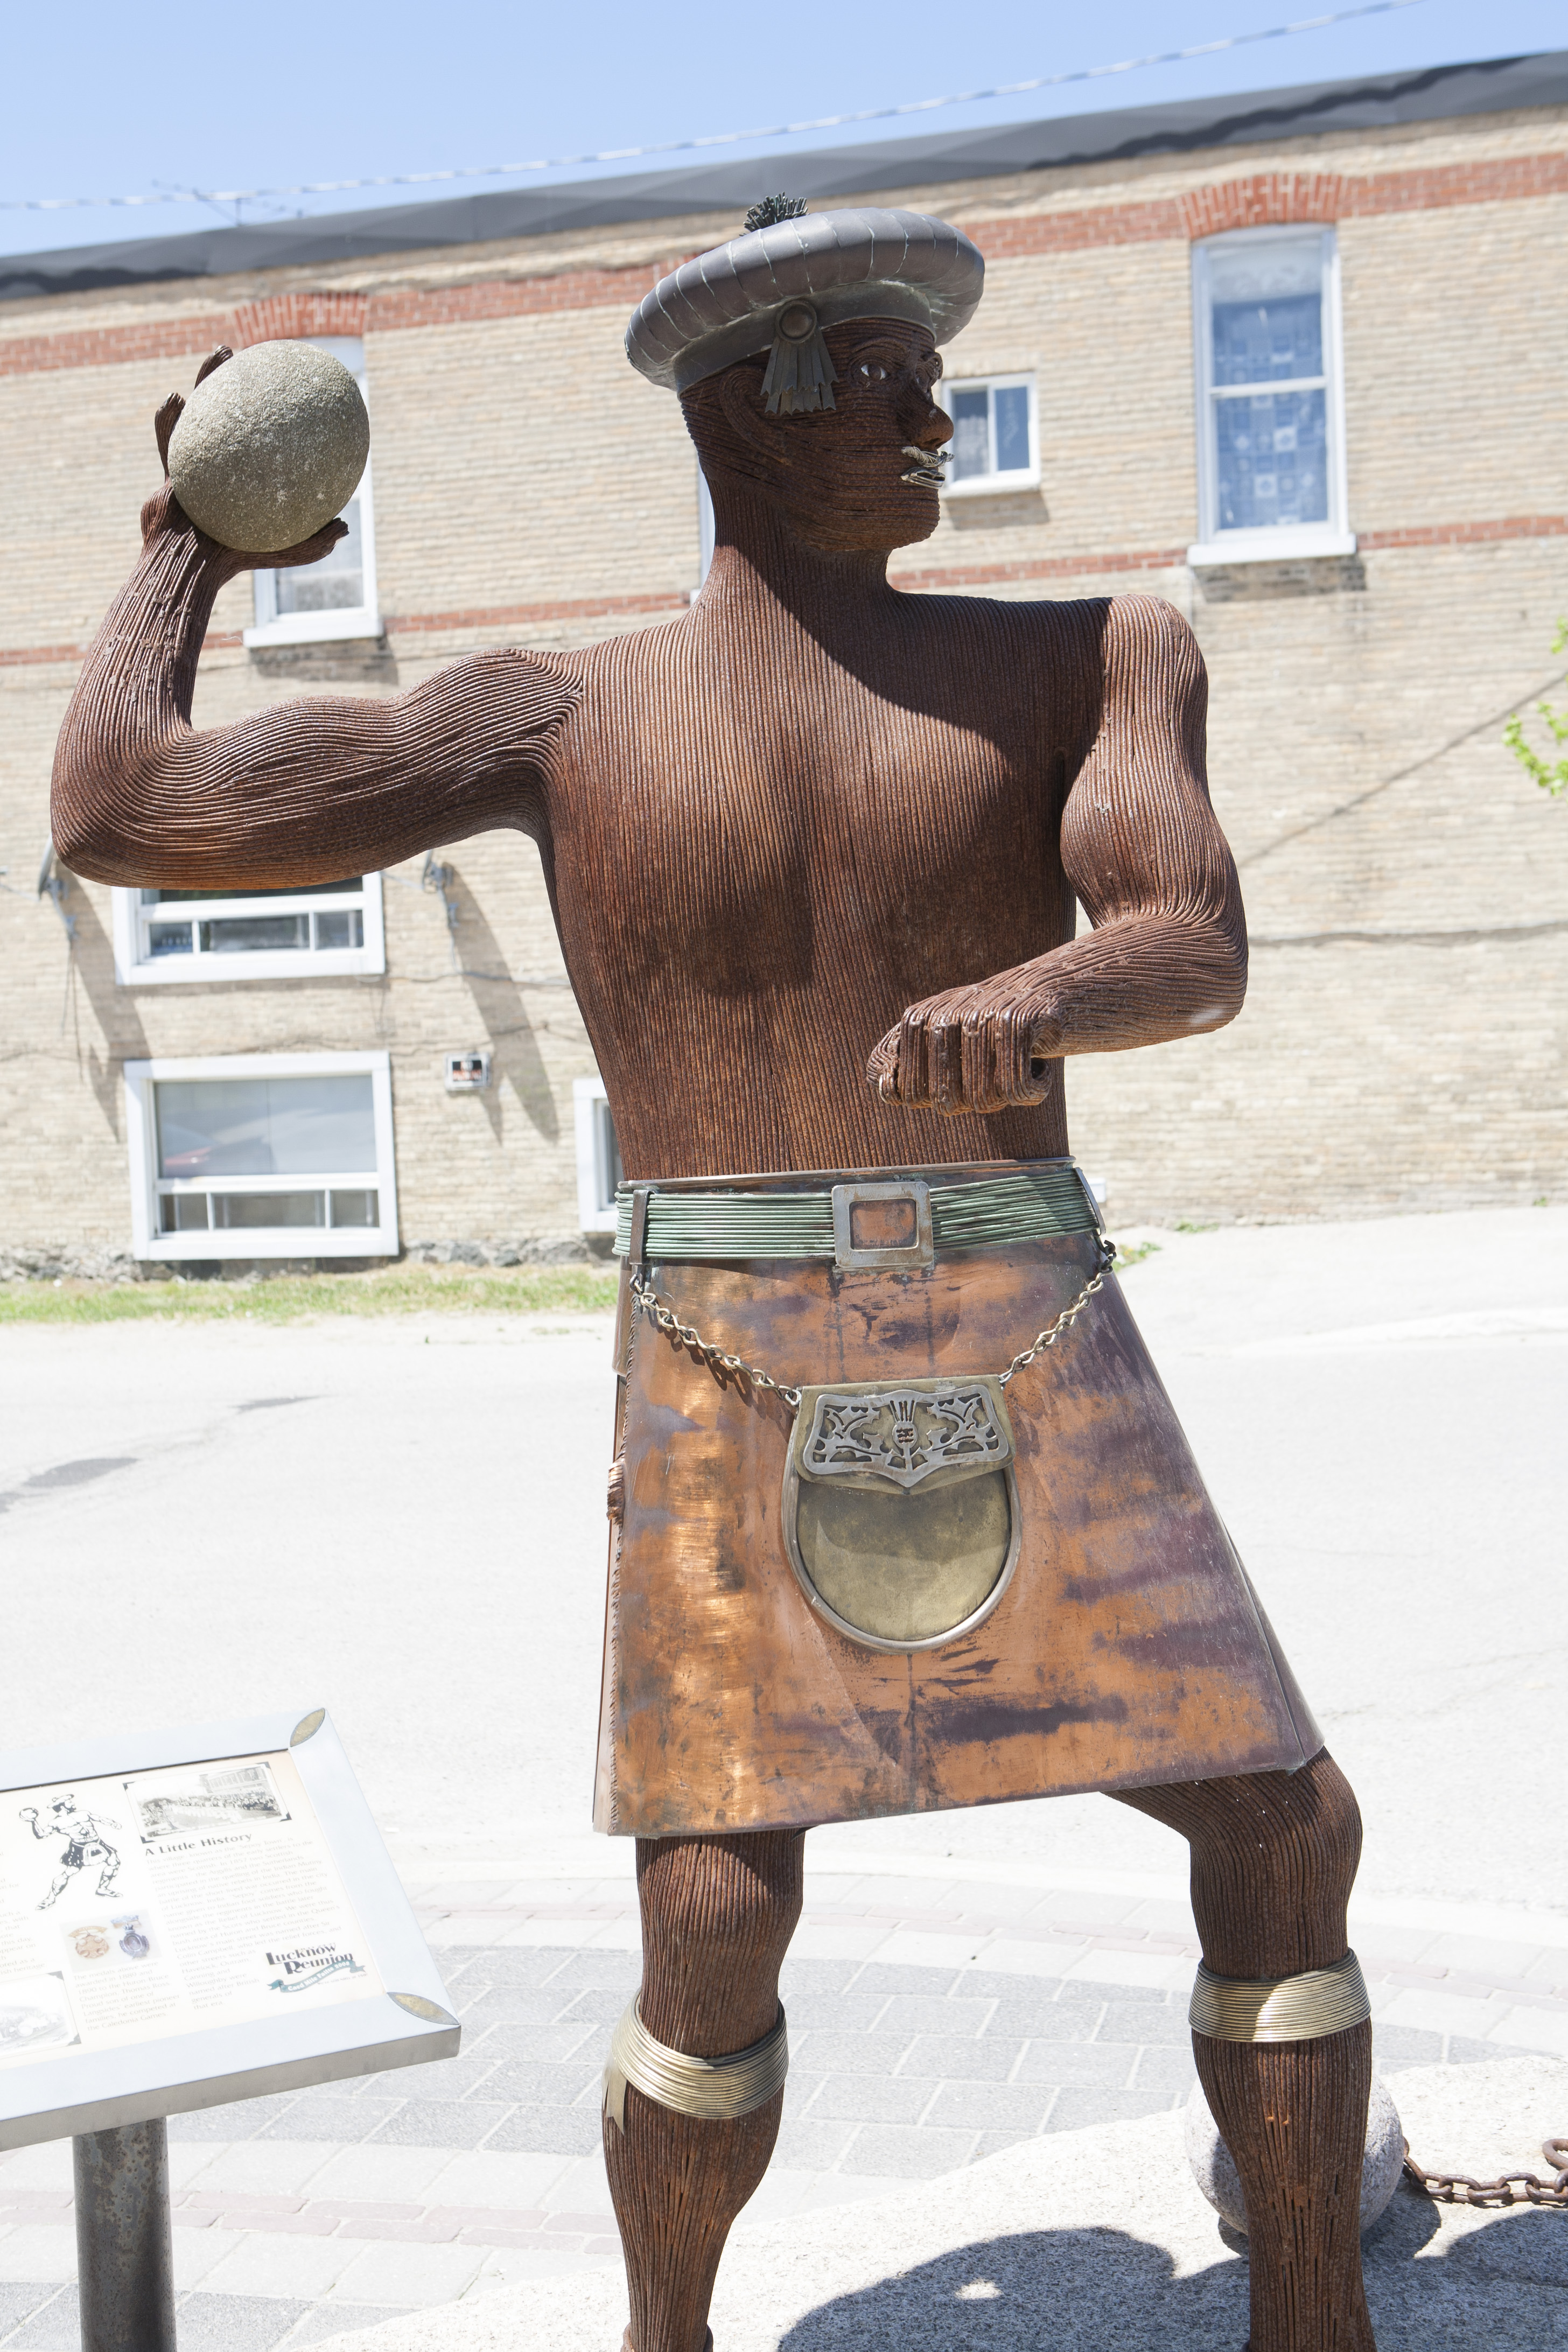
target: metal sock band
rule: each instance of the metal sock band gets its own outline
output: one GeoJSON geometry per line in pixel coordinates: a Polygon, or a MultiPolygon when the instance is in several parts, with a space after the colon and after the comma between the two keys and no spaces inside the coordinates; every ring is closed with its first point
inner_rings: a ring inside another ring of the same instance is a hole
{"type": "Polygon", "coordinates": [[[1190,2028],[1210,2038],[1237,2042],[1275,2043],[1315,2039],[1344,2032],[1370,2018],[1370,2001],[1358,1960],[1352,1950],[1331,1967],[1277,1980],[1248,1980],[1223,1978],[1199,1964],[1189,2011],[1190,2028]]]}
{"type": "Polygon", "coordinates": [[[616,2022],[604,2077],[604,2111],[625,2134],[625,2091],[629,2083],[649,2099],[675,2112],[704,2119],[722,2120],[742,2116],[765,2104],[783,2087],[789,2068],[785,2014],[781,2003],[775,2026],[761,2041],[742,2051],[711,2059],[683,2053],[657,2041],[644,2026],[635,2000],[616,2022]]]}

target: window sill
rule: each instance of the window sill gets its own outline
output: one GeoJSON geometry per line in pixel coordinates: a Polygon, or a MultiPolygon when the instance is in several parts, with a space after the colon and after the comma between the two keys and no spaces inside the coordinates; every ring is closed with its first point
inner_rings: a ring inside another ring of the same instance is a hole
{"type": "Polygon", "coordinates": [[[134,1255],[142,1260],[174,1262],[195,1260],[219,1263],[227,1260],[395,1256],[399,1242],[384,1228],[301,1227],[294,1228],[224,1229],[133,1237],[134,1255]]]}
{"type": "Polygon", "coordinates": [[[291,614],[245,629],[242,641],[247,648],[333,641],[379,639],[384,635],[384,625],[380,614],[360,609],[291,614]]]}
{"type": "Polygon", "coordinates": [[[1192,568],[1283,562],[1310,558],[1352,556],[1357,551],[1357,541],[1354,533],[1317,527],[1307,529],[1280,527],[1270,530],[1228,532],[1211,541],[1192,544],[1186,551],[1186,562],[1192,568]]]}
{"type": "Polygon", "coordinates": [[[1039,488],[1040,477],[1037,467],[970,478],[961,481],[944,483],[942,491],[943,498],[966,499],[1026,492],[1039,488]]]}
{"type": "Polygon", "coordinates": [[[181,956],[133,963],[116,972],[117,984],[129,987],[173,985],[208,986],[247,981],[292,981],[381,974],[385,971],[384,955],[368,948],[347,950],[276,950],[197,957],[181,956]]]}

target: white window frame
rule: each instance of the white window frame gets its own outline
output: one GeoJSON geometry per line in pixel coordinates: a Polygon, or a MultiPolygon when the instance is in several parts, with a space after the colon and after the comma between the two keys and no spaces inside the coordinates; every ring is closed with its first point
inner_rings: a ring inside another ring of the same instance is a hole
{"type": "Polygon", "coordinates": [[[609,1122],[606,1089],[600,1076],[575,1078],[573,1088],[579,1219],[583,1232],[613,1234],[616,1230],[617,1206],[607,1161],[605,1129],[609,1122]]]}
{"type": "Polygon", "coordinates": [[[199,1260],[395,1255],[399,1249],[389,1053],[383,1051],[237,1055],[128,1061],[125,1066],[128,1150],[133,1255],[142,1260],[199,1260]],[[308,1227],[161,1234],[156,1204],[161,1192],[295,1192],[307,1189],[364,1190],[367,1171],[214,1180],[162,1180],[159,1175],[153,1087],[158,1081],[367,1074],[372,1079],[380,1219],[375,1227],[308,1227]]]}
{"type": "Polygon", "coordinates": [[[1228,232],[1194,245],[1192,271],[1199,522],[1199,538],[1187,551],[1187,563],[1194,566],[1354,554],[1357,541],[1348,526],[1348,489],[1344,419],[1341,279],[1336,232],[1332,227],[1277,226],[1228,232]],[[1305,245],[1316,238],[1320,247],[1322,291],[1323,377],[1270,386],[1274,391],[1322,387],[1325,393],[1329,513],[1321,522],[1234,530],[1218,527],[1218,475],[1215,417],[1218,398],[1236,395],[1214,387],[1209,257],[1216,251],[1265,243],[1305,245]]]}
{"type": "Polygon", "coordinates": [[[384,898],[381,874],[366,872],[359,893],[276,894],[262,898],[224,897],[146,904],[139,888],[112,888],[111,911],[116,981],[123,986],[214,984],[240,981],[311,979],[384,972],[385,967],[384,898]],[[350,909],[362,910],[363,944],[357,948],[253,950],[237,952],[202,951],[196,925],[202,921],[350,909]],[[152,920],[188,920],[193,924],[193,950],[187,955],[151,956],[146,929],[152,920]]]}
{"type": "MultiPolygon", "coordinates": [[[[356,493],[360,502],[363,554],[363,600],[361,606],[318,612],[279,614],[277,606],[277,569],[259,569],[253,572],[255,625],[242,632],[247,648],[317,642],[381,637],[385,632],[378,606],[372,460],[368,460],[356,493]]],[[[368,405],[363,341],[357,338],[312,337],[298,339],[339,359],[353,373],[368,405]]]]}
{"type": "MultiPolygon", "coordinates": [[[[1040,480],[1037,379],[1032,373],[957,376],[939,379],[932,389],[932,396],[939,406],[944,405],[944,396],[957,391],[986,390],[988,394],[1022,387],[1027,392],[1027,422],[1029,462],[1026,467],[944,482],[942,495],[947,499],[1003,495],[1038,487],[1040,480]]],[[[994,402],[991,412],[991,430],[994,440],[994,402]]]]}
{"type": "Polygon", "coordinates": [[[710,569],[716,543],[716,520],[709,484],[699,461],[697,472],[698,498],[699,572],[698,594],[705,583],[710,569]]]}

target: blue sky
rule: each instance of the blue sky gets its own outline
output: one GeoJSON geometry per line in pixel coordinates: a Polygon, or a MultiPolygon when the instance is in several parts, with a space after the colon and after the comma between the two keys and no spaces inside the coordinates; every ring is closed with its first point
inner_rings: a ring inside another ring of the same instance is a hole
{"type": "MultiPolygon", "coordinates": [[[[257,9],[221,0],[175,9],[90,1],[9,15],[0,107],[0,198],[151,194],[162,188],[245,188],[483,164],[642,144],[908,101],[1202,43],[1327,12],[1344,0],[1146,0],[1096,8],[998,0],[959,11],[947,0],[903,0],[894,7],[824,8],[806,0],[699,0],[658,11],[613,0],[576,7],[490,5],[489,0],[273,0],[257,9]]],[[[1556,0],[1420,0],[1394,13],[1031,95],[956,106],[910,120],[718,151],[764,152],[1305,82],[1568,47],[1568,11],[1556,0]]],[[[163,202],[142,209],[0,210],[0,250],[17,252],[180,232],[234,215],[235,206],[163,202]]],[[[412,199],[426,191],[405,189],[247,202],[252,221],[412,199]]],[[[590,176],[579,167],[467,183],[486,189],[590,176]]]]}

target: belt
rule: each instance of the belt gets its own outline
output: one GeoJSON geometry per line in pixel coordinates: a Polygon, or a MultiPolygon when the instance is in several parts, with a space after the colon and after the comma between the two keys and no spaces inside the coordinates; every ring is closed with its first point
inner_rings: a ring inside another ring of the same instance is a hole
{"type": "Polygon", "coordinates": [[[663,1191],[656,1184],[619,1186],[615,1252],[636,1262],[832,1259],[842,1269],[887,1269],[930,1265],[938,1254],[1100,1231],[1098,1207],[1078,1163],[1065,1160],[987,1180],[942,1186],[906,1174],[787,1192],[663,1191]]]}

